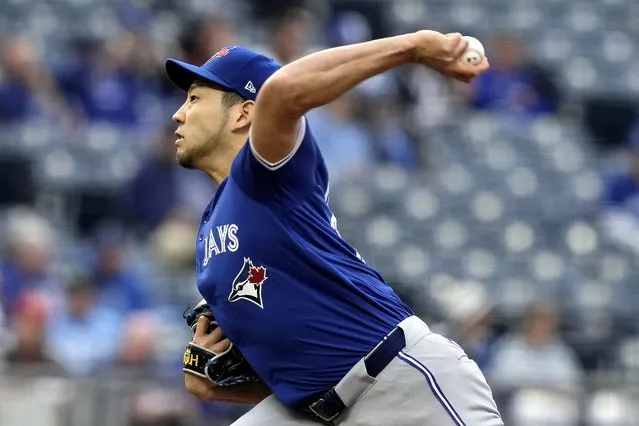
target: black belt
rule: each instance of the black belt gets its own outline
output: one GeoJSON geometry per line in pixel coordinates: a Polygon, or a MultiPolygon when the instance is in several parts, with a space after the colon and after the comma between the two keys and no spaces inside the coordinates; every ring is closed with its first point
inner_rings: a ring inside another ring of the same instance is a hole
{"type": "MultiPolygon", "coordinates": [[[[375,378],[406,345],[404,332],[400,327],[396,327],[393,331],[386,336],[382,343],[373,350],[366,358],[364,362],[368,375],[375,378]]],[[[308,406],[307,410],[314,415],[326,422],[330,422],[339,416],[346,407],[334,388],[332,389],[308,406]]]]}

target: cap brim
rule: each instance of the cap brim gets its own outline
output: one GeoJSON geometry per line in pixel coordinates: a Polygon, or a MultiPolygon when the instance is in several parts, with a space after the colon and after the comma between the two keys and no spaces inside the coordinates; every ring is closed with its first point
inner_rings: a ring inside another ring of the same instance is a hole
{"type": "Polygon", "coordinates": [[[179,88],[184,91],[188,91],[192,83],[196,80],[203,80],[212,82],[228,89],[233,90],[233,87],[223,80],[214,74],[202,68],[174,59],[168,59],[165,64],[165,70],[170,80],[179,88]]]}

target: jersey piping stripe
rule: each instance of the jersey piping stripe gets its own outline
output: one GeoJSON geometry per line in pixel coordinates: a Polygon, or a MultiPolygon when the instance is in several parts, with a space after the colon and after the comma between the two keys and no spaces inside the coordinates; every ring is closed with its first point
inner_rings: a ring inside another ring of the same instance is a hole
{"type": "Polygon", "coordinates": [[[298,132],[297,138],[294,146],[290,153],[282,159],[276,162],[270,162],[261,157],[254,148],[250,136],[249,138],[249,142],[251,150],[254,156],[262,165],[268,169],[273,171],[278,169],[282,167],[288,163],[293,157],[300,147],[303,140],[305,136],[306,128],[306,120],[304,116],[300,121],[300,128],[298,132]]]}
{"type": "Polygon", "coordinates": [[[405,362],[420,372],[425,377],[430,389],[454,422],[456,426],[466,426],[466,425],[444,394],[431,371],[417,360],[413,357],[403,352],[399,352],[398,357],[405,362]]]}

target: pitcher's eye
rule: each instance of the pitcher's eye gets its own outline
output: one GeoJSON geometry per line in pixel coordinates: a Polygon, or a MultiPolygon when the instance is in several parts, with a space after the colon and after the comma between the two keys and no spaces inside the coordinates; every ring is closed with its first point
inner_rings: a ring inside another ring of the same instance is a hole
{"type": "Polygon", "coordinates": [[[199,98],[195,95],[190,95],[189,100],[191,102],[193,102],[197,100],[199,98]]]}

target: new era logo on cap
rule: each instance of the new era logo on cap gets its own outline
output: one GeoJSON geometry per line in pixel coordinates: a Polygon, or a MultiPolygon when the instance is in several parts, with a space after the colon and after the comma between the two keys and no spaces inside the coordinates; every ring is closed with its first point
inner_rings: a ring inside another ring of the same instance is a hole
{"type": "Polygon", "coordinates": [[[256,93],[256,89],[252,82],[253,81],[248,81],[245,86],[244,88],[250,92],[254,94],[256,93]]]}

